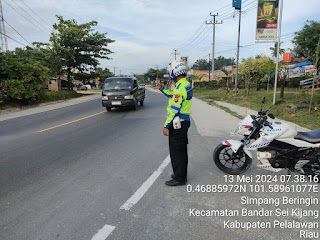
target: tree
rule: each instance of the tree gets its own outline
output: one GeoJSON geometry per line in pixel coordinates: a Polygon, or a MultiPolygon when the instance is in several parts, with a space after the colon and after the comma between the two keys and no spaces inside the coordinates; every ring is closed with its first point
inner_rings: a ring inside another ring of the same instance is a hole
{"type": "Polygon", "coordinates": [[[46,83],[49,79],[49,75],[50,69],[44,66],[43,62],[36,58],[35,55],[30,54],[30,49],[25,50],[17,49],[16,51],[10,52],[0,53],[0,85],[1,97],[3,101],[20,103],[24,104],[28,104],[39,101],[44,95],[44,90],[46,83]]]}
{"type": "Polygon", "coordinates": [[[157,69],[149,68],[149,69],[144,75],[146,79],[151,79],[149,80],[156,79],[158,70],[157,69]]]}
{"type": "Polygon", "coordinates": [[[266,75],[267,75],[268,79],[267,86],[267,93],[269,93],[269,89],[271,84],[270,83],[270,77],[273,72],[274,74],[275,68],[275,62],[271,59],[265,56],[261,56],[263,57],[259,58],[259,62],[261,71],[266,75]]]}
{"type": "Polygon", "coordinates": [[[232,74],[232,70],[230,71],[229,71],[224,68],[222,68],[221,71],[224,72],[227,77],[227,86],[226,84],[228,90],[229,87],[229,78],[232,74]]]}
{"type": "Polygon", "coordinates": [[[265,56],[261,56],[260,58],[250,58],[243,60],[241,64],[239,65],[239,69],[240,73],[245,75],[246,82],[247,96],[249,93],[250,84],[253,84],[258,85],[258,81],[266,75],[268,76],[268,87],[270,83],[270,74],[274,72],[275,66],[275,64],[273,60],[265,56]]]}
{"type": "MultiPolygon", "coordinates": [[[[195,60],[197,61],[193,64],[192,69],[199,70],[209,70],[210,67],[208,66],[210,66],[207,60],[205,59],[197,59],[199,60],[195,60]]],[[[210,63],[211,65],[211,60],[210,63]]]]}
{"type": "Polygon", "coordinates": [[[155,69],[151,68],[144,74],[144,78],[147,79],[149,78],[150,80],[155,79],[156,79],[157,75],[160,79],[164,78],[164,74],[168,74],[167,69],[165,68],[159,69],[155,69]]]}
{"type": "Polygon", "coordinates": [[[320,37],[320,22],[311,21],[307,21],[305,25],[301,31],[297,32],[295,32],[295,36],[292,42],[293,42],[294,46],[294,51],[298,56],[299,57],[304,57],[310,61],[315,62],[316,60],[316,52],[318,41],[320,37]]]}
{"type": "MultiPolygon", "coordinates": [[[[272,51],[272,55],[273,57],[277,57],[277,52],[278,42],[275,42],[274,47],[272,47],[268,48],[272,51]]],[[[283,42],[280,42],[279,55],[281,55],[285,53],[285,49],[282,49],[281,47],[281,43],[283,42]]]]}
{"type": "Polygon", "coordinates": [[[115,75],[107,68],[103,68],[105,69],[100,68],[96,68],[94,75],[94,77],[99,77],[101,81],[105,81],[104,80],[109,77],[113,77],[115,75]]]}
{"type": "Polygon", "coordinates": [[[223,67],[233,65],[234,61],[234,59],[232,58],[225,58],[221,56],[217,57],[219,58],[215,58],[215,70],[222,69],[223,67]]]}
{"type": "MultiPolygon", "coordinates": [[[[219,58],[215,58],[215,70],[221,69],[226,66],[229,66],[233,64],[234,60],[233,58],[225,58],[221,56],[217,57],[219,58]]],[[[209,69],[211,72],[211,59],[209,62],[205,59],[199,59],[193,64],[192,69],[199,70],[204,70],[208,71],[209,69]]]]}
{"type": "Polygon", "coordinates": [[[61,65],[66,69],[70,90],[72,86],[71,81],[71,76],[75,70],[80,72],[80,73],[93,71],[98,64],[97,58],[110,59],[108,55],[112,53],[107,47],[109,43],[115,42],[109,38],[106,38],[107,33],[94,32],[93,27],[97,26],[97,22],[93,21],[79,25],[74,19],[70,20],[64,20],[62,16],[57,15],[58,23],[53,24],[54,31],[51,35],[50,40],[53,52],[55,52],[60,60],[61,65]]]}

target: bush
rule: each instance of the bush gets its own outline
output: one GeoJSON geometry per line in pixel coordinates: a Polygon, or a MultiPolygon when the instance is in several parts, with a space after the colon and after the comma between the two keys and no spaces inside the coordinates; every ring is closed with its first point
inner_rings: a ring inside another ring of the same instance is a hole
{"type": "Polygon", "coordinates": [[[29,56],[20,55],[13,52],[5,52],[0,55],[0,83],[1,99],[5,102],[11,102],[21,104],[29,104],[39,102],[44,95],[44,89],[46,82],[49,78],[48,74],[49,70],[48,68],[44,66],[41,62],[29,56]]]}
{"type": "Polygon", "coordinates": [[[77,92],[72,90],[73,91],[51,91],[45,92],[45,93],[42,100],[45,101],[54,101],[66,99],[79,97],[83,95],[77,92]]]}
{"type": "Polygon", "coordinates": [[[212,81],[194,82],[194,87],[204,88],[211,89],[218,89],[219,87],[219,85],[217,81],[216,80],[212,80],[212,81]]]}

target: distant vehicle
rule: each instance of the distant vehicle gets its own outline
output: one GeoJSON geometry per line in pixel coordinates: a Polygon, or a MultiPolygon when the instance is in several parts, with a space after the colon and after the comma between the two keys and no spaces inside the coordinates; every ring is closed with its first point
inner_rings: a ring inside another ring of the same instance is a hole
{"type": "Polygon", "coordinates": [[[138,108],[138,102],[143,107],[145,96],[145,88],[141,87],[138,83],[135,77],[111,77],[106,79],[102,91],[102,106],[105,107],[107,111],[111,111],[112,107],[118,108],[125,107],[129,107],[135,110],[138,108]]]}
{"type": "Polygon", "coordinates": [[[80,88],[80,90],[91,90],[91,85],[87,84],[88,85],[82,85],[80,88]]]}
{"type": "Polygon", "coordinates": [[[145,88],[146,88],[146,85],[144,84],[140,84],[140,87],[145,88]]]}

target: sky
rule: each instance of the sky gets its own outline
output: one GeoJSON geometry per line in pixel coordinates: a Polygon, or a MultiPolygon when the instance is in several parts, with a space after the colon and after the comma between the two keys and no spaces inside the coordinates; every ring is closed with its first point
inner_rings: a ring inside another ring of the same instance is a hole
{"type": "MultiPolygon", "coordinates": [[[[107,46],[114,53],[110,55],[111,60],[100,60],[100,67],[109,69],[117,75],[122,74],[128,75],[145,73],[149,68],[165,68],[175,57],[173,49],[177,49],[177,60],[182,56],[189,57],[189,67],[198,59],[207,59],[212,52],[213,32],[213,25],[205,22],[214,19],[210,14],[218,14],[215,20],[224,22],[216,25],[215,44],[215,57],[222,56],[226,58],[232,57],[236,59],[239,17],[238,12],[232,8],[232,0],[84,0],[0,0],[2,3],[6,32],[14,41],[8,38],[9,50],[13,50],[17,47],[23,47],[33,42],[49,42],[52,26],[57,20],[55,15],[60,15],[67,19],[74,19],[80,24],[94,20],[98,22],[96,30],[102,33],[107,33],[107,37],[116,41],[107,46]]],[[[307,20],[320,21],[320,0],[283,0],[283,13],[281,34],[282,48],[286,49],[293,48],[292,41],[294,33],[302,29],[307,20]]],[[[242,7],[240,49],[239,58],[242,59],[262,54],[272,57],[270,49],[275,43],[256,43],[255,38],[258,0],[242,0],[242,7]]]]}

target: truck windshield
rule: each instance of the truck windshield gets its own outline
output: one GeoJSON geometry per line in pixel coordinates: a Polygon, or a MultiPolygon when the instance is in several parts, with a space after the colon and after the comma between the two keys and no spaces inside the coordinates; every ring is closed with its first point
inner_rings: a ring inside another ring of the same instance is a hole
{"type": "Polygon", "coordinates": [[[132,88],[132,80],[130,79],[107,79],[104,85],[104,90],[127,90],[132,88]]]}

